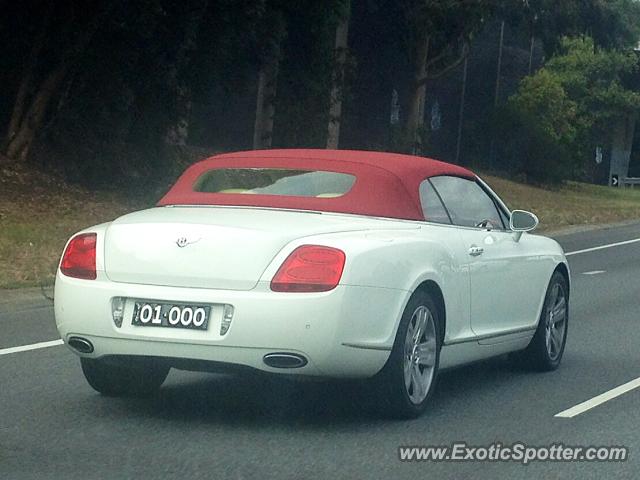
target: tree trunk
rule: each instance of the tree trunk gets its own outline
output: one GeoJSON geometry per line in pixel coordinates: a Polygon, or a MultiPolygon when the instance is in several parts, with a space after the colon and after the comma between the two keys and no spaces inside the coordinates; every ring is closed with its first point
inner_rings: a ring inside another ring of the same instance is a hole
{"type": "Polygon", "coordinates": [[[189,63],[191,53],[195,50],[199,31],[210,0],[202,0],[198,6],[189,16],[186,23],[184,36],[181,45],[177,51],[173,65],[169,72],[169,77],[167,81],[168,89],[174,100],[174,118],[167,128],[164,139],[166,145],[184,146],[187,144],[192,106],[191,90],[187,84],[179,80],[180,74],[189,63]]]}
{"type": "Polygon", "coordinates": [[[348,50],[348,36],[350,12],[350,1],[348,0],[345,6],[345,14],[340,21],[336,29],[335,48],[334,53],[335,57],[335,61],[332,81],[333,81],[332,89],[330,95],[330,103],[327,142],[326,149],[337,149],[339,144],[344,84],[345,68],[348,50]]]}
{"type": "Polygon", "coordinates": [[[18,133],[19,128],[24,116],[24,111],[27,104],[27,97],[33,82],[33,69],[28,66],[22,78],[20,84],[16,97],[6,134],[2,144],[2,150],[7,152],[9,146],[18,133]]]}
{"type": "Polygon", "coordinates": [[[422,151],[422,136],[420,131],[424,124],[424,106],[426,95],[426,83],[424,80],[427,75],[427,60],[429,49],[429,36],[425,36],[418,44],[416,50],[414,60],[414,77],[412,87],[409,98],[408,111],[405,130],[406,139],[410,151],[415,154],[420,154],[422,151]]]}
{"type": "Polygon", "coordinates": [[[2,150],[5,152],[9,144],[17,134],[20,126],[23,120],[25,111],[27,107],[27,101],[30,91],[31,91],[38,59],[45,44],[46,36],[50,21],[53,2],[50,0],[44,13],[44,22],[34,41],[25,65],[24,70],[16,96],[13,107],[5,138],[2,143],[2,150]]]}
{"type": "Polygon", "coordinates": [[[462,132],[464,121],[465,98],[466,96],[467,74],[468,70],[468,57],[465,57],[463,66],[462,81],[462,85],[460,101],[458,124],[457,138],[456,143],[456,150],[455,163],[458,164],[460,163],[460,158],[462,142],[462,132]]]}
{"type": "Polygon", "coordinates": [[[282,44],[286,35],[286,21],[283,12],[276,8],[269,8],[262,19],[263,38],[259,41],[267,48],[260,53],[260,66],[258,74],[258,80],[256,100],[256,115],[254,127],[253,144],[254,149],[270,148],[272,143],[276,93],[282,44]]]}
{"type": "Polygon", "coordinates": [[[24,115],[17,130],[6,146],[5,153],[11,159],[24,161],[27,157],[32,144],[44,121],[49,105],[63,83],[66,76],[81,54],[86,48],[102,20],[103,15],[97,15],[94,19],[77,38],[75,43],[70,46],[64,53],[57,66],[48,74],[35,95],[24,115]]]}
{"type": "Polygon", "coordinates": [[[188,141],[190,121],[192,107],[191,90],[187,85],[183,84],[176,87],[175,98],[176,106],[175,118],[168,128],[165,137],[165,145],[186,146],[188,141]]]}
{"type": "Polygon", "coordinates": [[[532,71],[533,63],[533,59],[535,44],[535,37],[533,33],[531,35],[530,43],[530,47],[528,65],[528,75],[531,75],[532,71]]]}
{"type": "Polygon", "coordinates": [[[270,148],[272,144],[273,128],[275,109],[275,102],[278,72],[279,70],[279,56],[272,56],[262,67],[259,71],[258,82],[256,112],[256,116],[254,128],[253,149],[270,148]]]}
{"type": "Polygon", "coordinates": [[[42,124],[50,102],[62,83],[70,67],[70,63],[67,62],[59,65],[46,79],[43,83],[31,104],[20,125],[19,129],[8,144],[6,150],[6,155],[10,158],[23,161],[26,160],[32,143],[35,138],[36,133],[42,124]]]}
{"type": "Polygon", "coordinates": [[[501,23],[499,42],[499,47],[496,78],[495,89],[494,106],[498,105],[500,98],[500,85],[502,65],[503,50],[504,42],[504,38],[505,22],[504,19],[501,23]]]}
{"type": "Polygon", "coordinates": [[[256,99],[257,97],[256,106],[256,113],[254,126],[253,145],[253,149],[258,149],[262,148],[262,141],[264,117],[264,102],[266,79],[264,69],[260,69],[258,73],[258,81],[256,99]]]}

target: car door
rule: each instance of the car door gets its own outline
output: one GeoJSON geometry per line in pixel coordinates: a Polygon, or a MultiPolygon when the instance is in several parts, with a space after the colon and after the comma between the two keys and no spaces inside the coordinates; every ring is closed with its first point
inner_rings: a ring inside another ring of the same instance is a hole
{"type": "Polygon", "coordinates": [[[465,261],[469,271],[471,328],[476,335],[487,340],[504,334],[526,330],[535,327],[537,313],[540,297],[539,292],[533,292],[529,280],[528,270],[532,259],[524,242],[518,242],[508,226],[508,217],[496,200],[479,182],[464,178],[449,176],[439,176],[428,179],[440,197],[453,224],[458,226],[466,250],[465,261]]]}
{"type": "Polygon", "coordinates": [[[425,228],[421,229],[428,246],[424,257],[430,263],[430,267],[441,273],[440,284],[445,297],[447,322],[445,336],[445,342],[455,342],[468,340],[474,338],[475,334],[471,328],[469,278],[466,248],[460,233],[460,229],[453,225],[449,216],[435,190],[428,180],[424,180],[420,186],[420,198],[425,220],[430,224],[425,228]],[[438,262],[432,263],[434,258],[430,251],[434,244],[444,248],[447,253],[446,259],[440,258],[438,262]]]}

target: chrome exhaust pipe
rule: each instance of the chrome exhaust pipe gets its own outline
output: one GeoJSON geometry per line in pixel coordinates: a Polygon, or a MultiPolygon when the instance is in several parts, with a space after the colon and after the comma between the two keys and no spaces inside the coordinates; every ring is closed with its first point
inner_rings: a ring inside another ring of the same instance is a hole
{"type": "Polygon", "coordinates": [[[72,348],[78,352],[84,354],[88,354],[94,352],[94,347],[90,341],[80,337],[70,337],[67,343],[72,348]]]}
{"type": "Polygon", "coordinates": [[[284,369],[291,368],[300,368],[304,366],[308,363],[307,359],[301,355],[293,353],[276,352],[267,354],[263,357],[264,364],[274,368],[280,368],[284,369]]]}

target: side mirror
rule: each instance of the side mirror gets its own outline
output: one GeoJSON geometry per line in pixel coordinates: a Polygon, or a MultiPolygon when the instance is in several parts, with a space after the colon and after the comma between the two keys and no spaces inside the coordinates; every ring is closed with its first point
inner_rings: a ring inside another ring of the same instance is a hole
{"type": "Polygon", "coordinates": [[[539,222],[537,216],[529,212],[521,210],[515,210],[511,213],[510,224],[510,229],[516,234],[515,241],[519,241],[523,232],[533,231],[538,226],[539,222]]]}

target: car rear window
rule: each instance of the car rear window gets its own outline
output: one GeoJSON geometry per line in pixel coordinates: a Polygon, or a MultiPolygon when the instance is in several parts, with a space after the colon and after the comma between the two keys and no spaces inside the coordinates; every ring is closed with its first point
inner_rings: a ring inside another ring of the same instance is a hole
{"type": "Polygon", "coordinates": [[[313,170],[300,170],[265,168],[223,168],[209,170],[201,175],[196,181],[193,188],[195,192],[237,194],[254,194],[288,196],[321,197],[329,198],[342,196],[350,191],[356,179],[354,175],[329,171],[313,170]]]}

